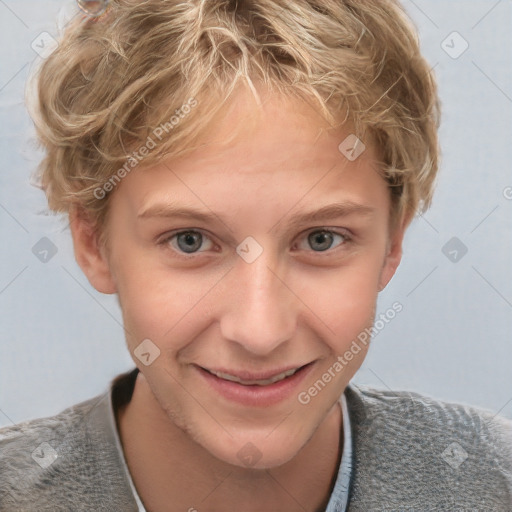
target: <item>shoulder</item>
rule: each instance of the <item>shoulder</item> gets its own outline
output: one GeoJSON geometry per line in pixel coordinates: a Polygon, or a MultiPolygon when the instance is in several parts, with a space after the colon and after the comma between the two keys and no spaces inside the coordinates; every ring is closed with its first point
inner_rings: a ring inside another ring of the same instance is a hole
{"type": "MultiPolygon", "coordinates": [[[[409,503],[420,503],[423,499],[432,504],[431,510],[440,510],[456,506],[477,507],[482,510],[512,510],[512,421],[483,408],[440,400],[418,393],[406,391],[392,391],[351,384],[346,391],[354,442],[354,464],[357,468],[355,484],[364,487],[373,483],[385,495],[395,492],[397,496],[408,495],[409,503]]],[[[406,501],[394,503],[391,499],[394,506],[403,505],[406,501]]]]}
{"type": "MultiPolygon", "coordinates": [[[[107,510],[111,498],[105,494],[116,490],[122,495],[126,485],[110,424],[108,404],[109,394],[105,393],[72,406],[53,416],[35,419],[0,429],[0,510],[46,511],[65,510],[107,510]]],[[[132,510],[126,501],[124,510],[132,510]]]]}
{"type": "Polygon", "coordinates": [[[388,413],[393,414],[409,414],[425,416],[435,423],[467,421],[469,419],[483,419],[487,422],[493,420],[503,423],[504,427],[512,425],[512,420],[505,418],[490,410],[467,404],[441,400],[425,394],[421,394],[413,391],[381,389],[357,384],[350,384],[346,391],[353,397],[353,404],[369,413],[376,414],[388,413]]]}
{"type": "Polygon", "coordinates": [[[356,416],[367,424],[372,420],[384,420],[390,428],[410,432],[419,431],[423,434],[443,432],[444,436],[454,434],[480,441],[482,447],[490,448],[494,444],[497,448],[512,449],[512,421],[490,410],[465,404],[440,400],[417,392],[384,390],[366,386],[352,384],[347,391],[351,398],[350,402],[356,416]]]}

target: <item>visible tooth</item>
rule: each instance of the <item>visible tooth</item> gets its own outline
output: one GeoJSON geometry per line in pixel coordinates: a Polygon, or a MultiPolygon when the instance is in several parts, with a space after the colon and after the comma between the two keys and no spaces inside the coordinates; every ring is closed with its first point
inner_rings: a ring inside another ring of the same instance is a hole
{"type": "Polygon", "coordinates": [[[268,379],[256,380],[242,380],[235,376],[230,375],[222,372],[210,372],[218,377],[229,381],[236,382],[243,385],[258,385],[263,386],[267,385],[272,384],[292,375],[299,369],[295,368],[281,373],[268,379]]]}

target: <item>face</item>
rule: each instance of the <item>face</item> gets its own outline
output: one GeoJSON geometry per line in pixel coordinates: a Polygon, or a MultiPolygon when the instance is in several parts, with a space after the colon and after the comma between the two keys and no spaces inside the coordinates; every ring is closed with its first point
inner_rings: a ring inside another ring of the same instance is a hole
{"type": "Polygon", "coordinates": [[[393,275],[400,258],[401,230],[389,233],[390,192],[374,161],[377,156],[370,144],[356,160],[350,162],[338,148],[351,129],[331,129],[306,103],[265,95],[263,111],[250,128],[242,128],[234,141],[224,144],[237,121],[248,115],[248,98],[241,92],[224,118],[216,123],[215,134],[186,157],[168,160],[146,169],[132,171],[118,186],[111,198],[107,230],[110,241],[109,259],[82,266],[92,283],[99,291],[118,293],[131,354],[168,419],[216,458],[243,467],[247,455],[255,459],[254,468],[270,468],[290,460],[304,446],[325,419],[367,354],[365,346],[340,368],[336,363],[362,331],[373,323],[377,295],[393,275]],[[144,362],[136,355],[142,340],[146,340],[144,362]],[[325,384],[309,391],[319,379],[325,384]]]}

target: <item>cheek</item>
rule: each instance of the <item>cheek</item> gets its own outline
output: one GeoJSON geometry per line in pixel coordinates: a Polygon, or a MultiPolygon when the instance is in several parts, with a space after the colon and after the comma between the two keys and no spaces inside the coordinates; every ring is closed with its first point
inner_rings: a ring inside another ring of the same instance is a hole
{"type": "Polygon", "coordinates": [[[327,327],[322,328],[324,347],[324,356],[316,372],[304,386],[298,397],[299,403],[312,406],[317,412],[322,410],[321,404],[333,405],[339,398],[340,393],[348,384],[363,362],[369,349],[371,328],[374,319],[378,291],[377,286],[379,273],[374,266],[366,265],[359,268],[352,266],[326,277],[324,282],[316,283],[324,286],[325,293],[316,294],[315,312],[327,327]]]}
{"type": "Polygon", "coordinates": [[[303,285],[301,293],[305,297],[312,297],[307,302],[314,314],[327,325],[327,336],[335,343],[341,344],[356,336],[373,321],[375,310],[381,266],[380,258],[371,258],[375,261],[370,264],[362,260],[356,265],[351,265],[321,274],[317,273],[313,276],[303,285]]]}
{"type": "Polygon", "coordinates": [[[137,263],[127,259],[120,265],[118,273],[119,281],[118,289],[127,335],[131,340],[130,345],[138,343],[143,339],[148,338],[160,346],[166,338],[181,339],[177,334],[186,330],[192,320],[196,321],[201,308],[200,298],[205,296],[210,286],[208,278],[194,279],[185,273],[140,258],[137,263]]]}

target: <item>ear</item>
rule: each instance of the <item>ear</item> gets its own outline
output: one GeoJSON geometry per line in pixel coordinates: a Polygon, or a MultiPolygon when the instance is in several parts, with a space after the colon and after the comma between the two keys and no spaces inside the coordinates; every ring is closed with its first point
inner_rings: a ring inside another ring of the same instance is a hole
{"type": "Polygon", "coordinates": [[[117,287],[112,275],[107,255],[105,248],[99,245],[99,235],[96,228],[91,220],[81,208],[74,207],[70,210],[69,217],[74,249],[75,258],[77,262],[93,287],[99,292],[107,294],[112,294],[117,292],[117,287]]]}
{"type": "Polygon", "coordinates": [[[379,292],[385,288],[395,273],[400,263],[402,255],[402,245],[403,239],[408,222],[404,221],[401,225],[395,227],[391,232],[387,247],[387,251],[384,262],[379,279],[379,292]]]}

